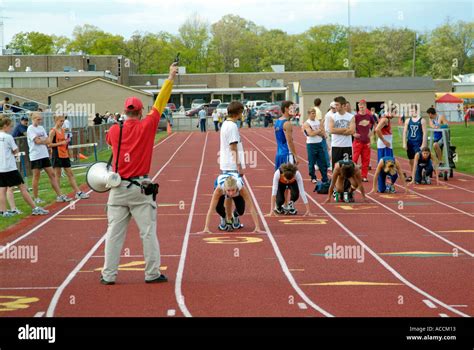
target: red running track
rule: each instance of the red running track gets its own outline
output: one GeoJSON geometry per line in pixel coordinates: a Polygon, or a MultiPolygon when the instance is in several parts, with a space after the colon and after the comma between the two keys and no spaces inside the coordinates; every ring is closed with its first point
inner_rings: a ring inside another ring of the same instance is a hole
{"type": "MultiPolygon", "coordinates": [[[[257,156],[257,167],[246,169],[246,183],[256,201],[260,219],[267,234],[252,234],[253,222],[247,213],[242,220],[245,227],[237,232],[223,234],[217,231],[218,218],[214,215],[211,227],[217,229],[210,235],[197,234],[203,227],[218,167],[219,133],[175,133],[155,148],[151,175],[156,175],[161,186],[158,198],[158,236],[161,248],[163,272],[169,276],[168,284],[150,285],[144,284],[142,248],[136,224],[131,224],[125,244],[117,284],[103,287],[99,282],[103,258],[103,240],[107,225],[104,211],[107,195],[92,193],[90,199],[78,201],[73,209],[55,205],[49,218],[30,220],[0,238],[0,245],[20,239],[17,244],[38,246],[38,261],[34,263],[24,260],[0,260],[0,316],[289,316],[310,317],[333,316],[402,316],[457,317],[474,315],[474,300],[468,280],[472,280],[474,244],[472,238],[474,231],[472,216],[474,207],[466,190],[473,190],[474,178],[457,174],[446,184],[429,190],[418,188],[410,195],[371,195],[371,203],[319,205],[325,197],[312,192],[313,184],[304,181],[314,217],[266,217],[269,207],[275,150],[273,131],[269,129],[242,129],[245,150],[257,156]],[[338,248],[350,248],[363,255],[327,258],[324,253],[334,245],[338,248]],[[461,199],[451,194],[460,191],[468,195],[461,199]],[[398,208],[400,199],[404,204],[402,211],[398,208]]],[[[299,156],[305,159],[304,137],[295,131],[299,156]]],[[[307,180],[307,164],[301,159],[300,170],[307,180]]],[[[296,205],[303,212],[302,202],[296,205]]]]}

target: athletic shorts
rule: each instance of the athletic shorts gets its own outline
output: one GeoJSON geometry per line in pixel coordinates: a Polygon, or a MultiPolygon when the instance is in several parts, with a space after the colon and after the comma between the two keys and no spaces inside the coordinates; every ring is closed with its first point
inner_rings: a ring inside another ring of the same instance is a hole
{"type": "Polygon", "coordinates": [[[32,161],[31,162],[31,169],[43,169],[49,167],[51,167],[51,163],[49,158],[44,158],[32,161]]]}
{"type": "Polygon", "coordinates": [[[283,155],[277,154],[275,160],[275,170],[279,169],[282,164],[289,163],[293,164],[295,163],[294,156],[291,154],[285,154],[283,155]]]}
{"type": "Polygon", "coordinates": [[[24,183],[23,179],[21,175],[18,170],[8,172],[0,173],[0,187],[12,187],[17,186],[24,183]]]}
{"type": "Polygon", "coordinates": [[[421,144],[413,144],[407,143],[407,155],[409,160],[414,159],[415,156],[417,152],[421,151],[421,144]]]}
{"type": "Polygon", "coordinates": [[[341,160],[352,160],[352,158],[353,152],[352,147],[332,147],[331,152],[332,160],[331,158],[333,170],[335,166],[335,163],[341,160]]]}
{"type": "Polygon", "coordinates": [[[53,158],[51,159],[53,168],[71,168],[70,158],[53,158]]]}

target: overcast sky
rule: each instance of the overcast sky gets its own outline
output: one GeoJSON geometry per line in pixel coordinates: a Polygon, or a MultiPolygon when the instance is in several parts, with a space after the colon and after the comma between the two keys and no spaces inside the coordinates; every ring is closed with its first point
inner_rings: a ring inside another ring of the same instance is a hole
{"type": "MultiPolygon", "coordinates": [[[[58,1],[48,0],[0,0],[0,7],[3,11],[4,21],[4,36],[6,45],[16,32],[37,31],[45,33],[71,36],[74,26],[88,23],[115,34],[120,34],[128,39],[135,30],[152,32],[167,31],[174,34],[187,17],[195,13],[213,23],[217,21],[225,14],[235,14],[270,29],[278,28],[292,34],[302,32],[315,25],[334,23],[348,25],[348,0],[188,0],[83,0],[79,1],[73,0],[58,1]]],[[[448,16],[453,21],[461,20],[474,21],[473,0],[419,0],[415,1],[405,0],[394,1],[390,0],[371,1],[367,0],[350,0],[351,7],[350,16],[352,25],[373,27],[384,25],[398,27],[406,27],[422,31],[433,28],[445,22],[448,16]]]]}

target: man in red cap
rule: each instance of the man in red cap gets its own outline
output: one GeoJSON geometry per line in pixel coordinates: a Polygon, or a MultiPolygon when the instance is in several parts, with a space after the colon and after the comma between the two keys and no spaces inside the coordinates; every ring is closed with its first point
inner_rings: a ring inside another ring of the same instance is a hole
{"type": "Polygon", "coordinates": [[[357,164],[360,156],[361,157],[362,167],[361,166],[362,182],[368,182],[368,173],[370,161],[370,146],[371,130],[374,124],[373,118],[371,114],[367,109],[367,105],[365,100],[361,100],[358,105],[359,109],[358,113],[355,115],[356,131],[354,135],[353,148],[353,160],[355,164],[357,164]]]}
{"type": "Polygon", "coordinates": [[[114,284],[117,276],[120,256],[130,218],[134,218],[139,229],[143,245],[145,264],[145,283],[152,283],[167,282],[167,277],[160,273],[160,254],[159,245],[156,233],[156,210],[157,206],[152,194],[144,193],[144,187],[151,182],[148,176],[150,170],[155,134],[163,111],[170,97],[174,79],[177,73],[177,64],[173,63],[170,68],[169,76],[162,87],[152,109],[146,116],[142,117],[143,103],[136,97],[129,97],[125,102],[124,111],[126,118],[123,126],[119,153],[120,125],[116,124],[110,128],[106,138],[108,144],[112,146],[113,158],[112,164],[114,171],[119,173],[122,179],[121,185],[111,189],[107,205],[108,226],[105,245],[105,260],[100,283],[107,285],[114,284]],[[115,167],[118,153],[118,171],[115,167]]]}

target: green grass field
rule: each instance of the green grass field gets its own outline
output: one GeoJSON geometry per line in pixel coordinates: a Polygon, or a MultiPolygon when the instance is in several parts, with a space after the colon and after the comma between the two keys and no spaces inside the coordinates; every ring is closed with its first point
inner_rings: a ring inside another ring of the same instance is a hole
{"type": "MultiPolygon", "coordinates": [[[[458,171],[470,174],[474,174],[474,125],[470,125],[467,129],[463,124],[450,124],[451,134],[451,141],[452,145],[456,146],[457,159],[455,173],[458,171]]],[[[393,148],[395,156],[405,158],[407,158],[406,152],[402,147],[402,140],[401,131],[396,130],[395,124],[393,127],[393,148]]],[[[376,145],[372,145],[373,149],[376,149],[376,145]]]]}
{"type": "MultiPolygon", "coordinates": [[[[0,231],[4,230],[9,227],[17,223],[27,216],[31,215],[31,208],[24,201],[18,189],[15,189],[15,195],[14,195],[17,208],[21,210],[23,214],[7,218],[0,217],[0,231]]],[[[46,202],[43,206],[47,209],[47,206],[55,202],[56,198],[56,193],[52,190],[48,176],[42,171],[39,187],[39,197],[46,202]]],[[[78,187],[85,183],[85,176],[87,169],[86,167],[73,168],[73,169],[78,187]]],[[[70,194],[73,190],[68,181],[67,182],[67,177],[61,177],[61,192],[65,194],[70,194]]],[[[109,150],[104,150],[98,153],[98,161],[108,161],[111,151],[109,150]]],[[[161,132],[155,136],[155,143],[167,136],[166,132],[161,132]]],[[[31,189],[31,176],[25,182],[31,189]]],[[[92,161],[90,160],[81,160],[84,164],[92,161]]],[[[32,191],[30,193],[32,196],[32,191]]]]}

